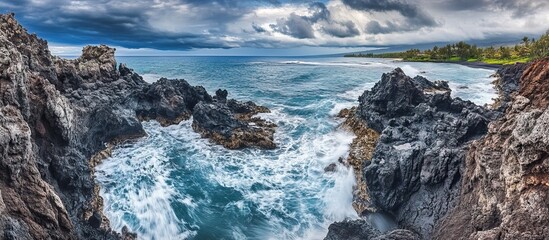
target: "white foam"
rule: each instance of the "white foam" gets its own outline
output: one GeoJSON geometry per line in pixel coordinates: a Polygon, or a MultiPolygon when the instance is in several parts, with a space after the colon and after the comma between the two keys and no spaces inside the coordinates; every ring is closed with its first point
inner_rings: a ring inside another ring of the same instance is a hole
{"type": "Polygon", "coordinates": [[[339,103],[335,103],[333,108],[329,111],[330,116],[336,116],[340,111],[344,109],[348,109],[352,107],[357,106],[358,104],[354,102],[337,102],[339,103]]]}
{"type": "MultiPolygon", "coordinates": [[[[126,226],[132,231],[138,233],[140,239],[184,239],[192,236],[194,232],[180,227],[185,223],[178,219],[171,206],[171,201],[177,197],[177,192],[168,182],[169,175],[172,170],[165,154],[166,148],[171,143],[166,139],[162,139],[157,136],[161,133],[153,129],[160,129],[158,123],[146,123],[147,129],[150,136],[132,145],[120,148],[114,151],[112,157],[106,160],[96,168],[97,181],[102,185],[111,187],[102,187],[100,193],[104,198],[105,206],[104,211],[109,218],[112,226],[115,230],[121,231],[122,227],[126,226]],[[132,220],[128,222],[129,215],[132,220]],[[153,140],[155,144],[151,144],[153,140]]],[[[182,199],[183,202],[192,205],[192,199],[182,199]]]]}
{"type": "Polygon", "coordinates": [[[419,70],[416,68],[409,65],[405,65],[401,67],[401,68],[407,76],[414,77],[420,74],[420,70],[419,70]]]}
{"type": "Polygon", "coordinates": [[[493,85],[491,84],[495,78],[487,77],[476,79],[475,83],[469,84],[458,84],[454,82],[449,82],[449,85],[452,90],[452,97],[459,97],[463,99],[468,100],[480,105],[489,104],[493,102],[498,96],[497,92],[493,85]]]}
{"type": "Polygon", "coordinates": [[[149,83],[153,83],[160,79],[161,77],[160,75],[156,74],[141,74],[142,77],[144,81],[148,82],[149,83]]]}
{"type": "MultiPolygon", "coordinates": [[[[373,65],[374,63],[368,62],[346,62],[342,61],[332,62],[325,62],[305,61],[282,61],[281,64],[298,65],[302,65],[323,66],[338,66],[359,67],[369,67],[373,65]]],[[[375,63],[377,65],[379,63],[375,63]]]]}
{"type": "MultiPolygon", "coordinates": [[[[191,237],[197,233],[183,228],[184,223],[175,216],[170,201],[177,201],[192,209],[208,203],[195,202],[191,196],[179,192],[168,183],[167,178],[172,170],[165,154],[165,147],[176,144],[192,149],[185,152],[196,155],[192,158],[192,165],[197,169],[207,169],[209,182],[233,189],[241,193],[245,200],[231,202],[226,208],[243,216],[249,214],[250,210],[246,202],[253,203],[261,213],[269,219],[269,225],[256,230],[257,238],[266,239],[316,239],[326,234],[329,224],[349,217],[353,218],[357,216],[352,206],[352,187],[355,181],[351,170],[340,164],[335,173],[326,174],[323,169],[331,163],[335,163],[347,153],[353,137],[350,133],[343,131],[334,131],[327,134],[320,134],[310,131],[295,139],[290,137],[305,124],[311,124],[302,118],[288,115],[280,109],[274,108],[271,113],[259,114],[279,125],[275,139],[279,148],[270,154],[263,150],[251,149],[240,151],[228,150],[212,143],[193,132],[190,125],[192,120],[186,121],[179,125],[161,128],[157,122],[146,123],[145,127],[149,137],[130,147],[117,149],[112,157],[97,168],[98,181],[103,185],[116,184],[114,176],[121,174],[127,177],[123,186],[103,188],[101,194],[105,199],[107,216],[111,219],[113,228],[119,230],[126,224],[143,239],[177,239],[191,237]],[[130,184],[144,176],[149,176],[153,184],[130,184]],[[299,223],[289,230],[286,226],[286,218],[296,219],[299,223]],[[138,221],[137,225],[123,219],[128,214],[134,216],[138,221]],[[264,189],[252,190],[255,185],[264,186],[264,189]],[[120,191],[130,191],[125,197],[120,195],[120,191]],[[314,202],[319,205],[310,206],[314,202]]],[[[231,226],[234,239],[245,239],[246,235],[236,226],[231,226]]],[[[336,123],[327,124],[335,127],[336,123]]]]}

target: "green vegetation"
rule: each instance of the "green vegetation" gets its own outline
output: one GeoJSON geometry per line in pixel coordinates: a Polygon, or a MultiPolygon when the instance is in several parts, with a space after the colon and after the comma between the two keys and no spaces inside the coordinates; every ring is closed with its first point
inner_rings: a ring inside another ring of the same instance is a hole
{"type": "Polygon", "coordinates": [[[369,53],[349,54],[344,57],[387,58],[401,58],[406,61],[429,62],[481,62],[489,64],[502,64],[500,65],[513,64],[519,62],[528,62],[532,60],[549,56],[549,31],[536,40],[524,37],[521,42],[513,46],[501,46],[496,48],[492,46],[483,48],[468,44],[462,41],[454,44],[449,44],[442,47],[437,46],[427,50],[411,49],[404,52],[383,53],[377,54],[369,53]]]}

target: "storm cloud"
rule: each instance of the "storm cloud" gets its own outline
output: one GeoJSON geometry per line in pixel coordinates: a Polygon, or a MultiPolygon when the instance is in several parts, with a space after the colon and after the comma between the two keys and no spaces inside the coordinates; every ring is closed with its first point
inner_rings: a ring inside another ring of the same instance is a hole
{"type": "Polygon", "coordinates": [[[439,2],[442,7],[451,10],[484,10],[489,11],[512,12],[513,16],[520,17],[542,11],[549,6],[549,2],[546,0],[446,0],[439,2]]]}
{"type": "Polygon", "coordinates": [[[151,47],[157,49],[171,49],[184,50],[194,48],[229,48],[237,46],[226,39],[225,30],[225,23],[233,21],[249,11],[248,7],[243,7],[236,1],[210,1],[188,0],[157,1],[145,0],[85,0],[81,1],[59,0],[50,0],[36,1],[22,0],[2,4],[8,9],[14,12],[23,24],[51,41],[60,42],[69,42],[73,44],[85,44],[93,42],[120,45],[130,48],[138,48],[151,47]]]}
{"type": "Polygon", "coordinates": [[[313,25],[318,25],[320,30],[328,35],[340,38],[352,37],[360,35],[360,32],[353,21],[340,21],[333,19],[329,10],[323,3],[319,2],[311,3],[308,9],[308,15],[306,16],[297,15],[296,13],[291,13],[289,18],[279,19],[277,23],[270,26],[275,31],[297,38],[303,39],[304,38],[315,38],[313,25]]]}
{"type": "Polygon", "coordinates": [[[420,10],[418,6],[403,1],[395,0],[342,0],[343,3],[354,9],[369,12],[387,12],[394,11],[399,13],[406,18],[404,23],[397,23],[390,21],[386,21],[384,25],[381,25],[379,21],[374,20],[367,24],[366,29],[367,32],[375,34],[418,30],[425,27],[433,27],[438,25],[437,21],[431,16],[424,11],[420,10]]]}
{"type": "Polygon", "coordinates": [[[89,44],[106,44],[130,49],[141,48],[168,50],[247,48],[282,48],[308,46],[335,47],[382,46],[476,39],[484,40],[511,41],[525,35],[535,37],[549,28],[549,2],[543,0],[329,0],[316,2],[309,0],[289,1],[285,0],[77,0],[2,0],[0,4],[0,11],[15,13],[18,20],[30,31],[38,34],[56,46],[70,46],[79,47],[89,44]]]}
{"type": "Polygon", "coordinates": [[[285,19],[278,19],[277,23],[270,25],[273,30],[277,32],[297,38],[301,39],[310,38],[314,38],[314,31],[312,27],[312,22],[307,18],[303,16],[300,16],[292,12],[289,17],[285,19]]]}

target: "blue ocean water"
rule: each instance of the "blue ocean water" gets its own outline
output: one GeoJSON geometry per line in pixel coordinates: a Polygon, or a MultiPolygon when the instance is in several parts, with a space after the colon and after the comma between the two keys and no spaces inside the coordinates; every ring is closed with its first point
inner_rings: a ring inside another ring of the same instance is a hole
{"type": "Polygon", "coordinates": [[[495,96],[490,77],[492,70],[476,69],[454,64],[396,62],[386,59],[324,58],[314,57],[292,58],[266,57],[119,57],[117,61],[125,63],[151,82],[161,77],[186,79],[191,85],[203,85],[211,94],[219,88],[228,89],[230,98],[253,101],[270,108],[272,112],[261,116],[274,122],[279,126],[275,138],[278,148],[274,150],[247,149],[243,150],[227,150],[211,143],[191,130],[191,120],[164,128],[154,121],[144,123],[148,136],[135,142],[118,147],[110,158],[97,167],[96,173],[105,205],[105,212],[115,230],[120,230],[124,225],[138,234],[141,239],[323,239],[330,223],[357,216],[351,205],[354,176],[351,170],[340,164],[335,173],[325,173],[323,168],[346,156],[353,135],[337,128],[341,121],[333,116],[343,108],[355,105],[359,94],[375,85],[382,74],[400,66],[409,76],[422,75],[431,80],[448,80],[455,96],[481,104],[490,103],[495,96]]]}

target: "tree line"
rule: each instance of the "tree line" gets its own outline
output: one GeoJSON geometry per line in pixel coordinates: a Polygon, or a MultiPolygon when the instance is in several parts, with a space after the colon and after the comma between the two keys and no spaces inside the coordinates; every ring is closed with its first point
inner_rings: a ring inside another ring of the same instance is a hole
{"type": "Polygon", "coordinates": [[[549,56],[549,30],[538,39],[525,37],[521,39],[521,42],[513,46],[503,46],[495,47],[493,46],[481,48],[474,44],[469,44],[462,41],[453,44],[449,44],[440,47],[436,46],[431,49],[424,50],[416,49],[410,49],[404,52],[382,53],[378,54],[368,53],[349,54],[344,57],[358,57],[381,58],[401,58],[407,61],[459,61],[482,62],[503,64],[519,62],[527,62],[531,60],[549,56]]]}

